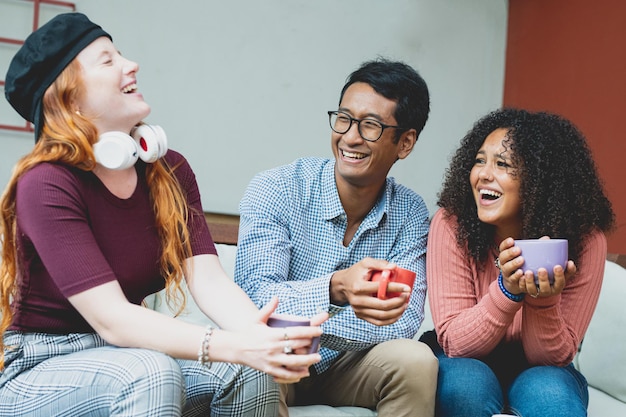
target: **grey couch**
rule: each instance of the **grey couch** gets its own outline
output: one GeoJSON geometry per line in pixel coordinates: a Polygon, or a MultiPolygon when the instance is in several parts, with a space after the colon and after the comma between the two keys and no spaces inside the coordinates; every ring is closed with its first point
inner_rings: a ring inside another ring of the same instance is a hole
{"type": "MultiPolygon", "coordinates": [[[[626,417],[626,269],[611,261],[607,261],[603,286],[598,306],[583,342],[581,351],[576,358],[575,364],[587,378],[590,386],[590,394],[589,417],[626,417]]],[[[376,416],[375,411],[356,407],[332,407],[324,405],[289,407],[290,417],[345,417],[352,416],[367,417],[376,416]]],[[[233,276],[236,248],[235,244],[217,244],[218,253],[222,264],[229,276],[233,276]]],[[[189,304],[179,319],[201,324],[205,324],[208,320],[199,310],[190,296],[189,304]]],[[[150,307],[167,314],[171,314],[162,295],[153,295],[145,300],[150,307]]],[[[434,327],[428,306],[426,306],[426,317],[417,337],[423,332],[434,327]]]]}

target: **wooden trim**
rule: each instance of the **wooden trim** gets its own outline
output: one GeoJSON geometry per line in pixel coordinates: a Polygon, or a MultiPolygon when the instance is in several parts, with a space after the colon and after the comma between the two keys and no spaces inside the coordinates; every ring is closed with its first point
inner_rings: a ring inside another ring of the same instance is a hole
{"type": "Polygon", "coordinates": [[[614,262],[626,269],[626,254],[618,254],[610,253],[608,254],[607,255],[607,260],[614,262]]]}
{"type": "Polygon", "coordinates": [[[239,216],[237,215],[233,215],[214,213],[210,213],[206,212],[205,217],[206,221],[212,236],[215,243],[219,243],[236,245],[238,240],[239,216]]]}
{"type": "MultiPolygon", "coordinates": [[[[219,243],[236,245],[238,240],[238,233],[240,217],[237,215],[214,213],[205,212],[205,218],[212,236],[215,243],[219,243]]],[[[606,259],[626,268],[626,254],[608,253],[606,259]]]]}

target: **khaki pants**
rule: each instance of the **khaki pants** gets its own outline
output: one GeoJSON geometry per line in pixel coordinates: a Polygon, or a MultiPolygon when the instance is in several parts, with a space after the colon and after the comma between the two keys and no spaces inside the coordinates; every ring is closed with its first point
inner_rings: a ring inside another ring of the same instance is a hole
{"type": "Polygon", "coordinates": [[[434,415],[438,368],[438,362],[428,346],[416,340],[408,339],[397,339],[382,343],[366,351],[348,352],[338,358],[331,367],[321,375],[312,375],[296,384],[281,386],[281,396],[280,417],[288,417],[288,406],[297,405],[324,404],[332,406],[356,406],[378,410],[378,417],[430,417],[434,415]]]}

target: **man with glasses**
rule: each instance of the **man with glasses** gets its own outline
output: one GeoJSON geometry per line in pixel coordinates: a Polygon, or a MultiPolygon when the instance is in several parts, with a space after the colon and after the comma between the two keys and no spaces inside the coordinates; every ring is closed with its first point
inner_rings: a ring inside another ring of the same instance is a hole
{"type": "Polygon", "coordinates": [[[278,312],[310,317],[321,311],[329,311],[331,318],[324,324],[320,353],[323,360],[310,369],[311,376],[294,385],[284,386],[281,416],[287,417],[287,405],[324,404],[335,406],[358,406],[376,409],[380,417],[433,416],[437,376],[437,361],[427,346],[413,339],[423,319],[426,288],[425,257],[429,213],[421,197],[387,176],[394,163],[410,154],[428,118],[429,96],[427,85],[416,71],[404,63],[380,59],[365,63],[350,75],[341,93],[338,110],[328,111],[334,159],[302,158],[290,164],[258,174],[251,182],[240,204],[241,221],[235,275],[235,280],[260,307],[274,297],[279,297],[278,312]],[[375,297],[379,283],[369,281],[374,270],[393,269],[395,265],[414,271],[417,275],[412,292],[405,284],[389,283],[388,291],[402,292],[401,296],[384,300],[375,297]]]}

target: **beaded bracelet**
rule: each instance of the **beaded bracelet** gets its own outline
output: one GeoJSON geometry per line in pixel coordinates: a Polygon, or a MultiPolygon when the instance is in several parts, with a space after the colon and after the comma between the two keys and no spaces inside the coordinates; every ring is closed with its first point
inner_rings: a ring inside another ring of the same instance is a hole
{"type": "Polygon", "coordinates": [[[519,302],[523,301],[525,294],[523,293],[517,294],[513,294],[506,289],[503,283],[503,277],[502,272],[500,272],[498,278],[498,284],[500,289],[506,297],[513,301],[518,302],[519,302]]]}
{"type": "Polygon", "coordinates": [[[210,324],[206,328],[205,333],[202,339],[200,347],[198,351],[198,362],[203,366],[211,367],[211,364],[209,354],[209,346],[211,338],[214,329],[210,324]]]}

